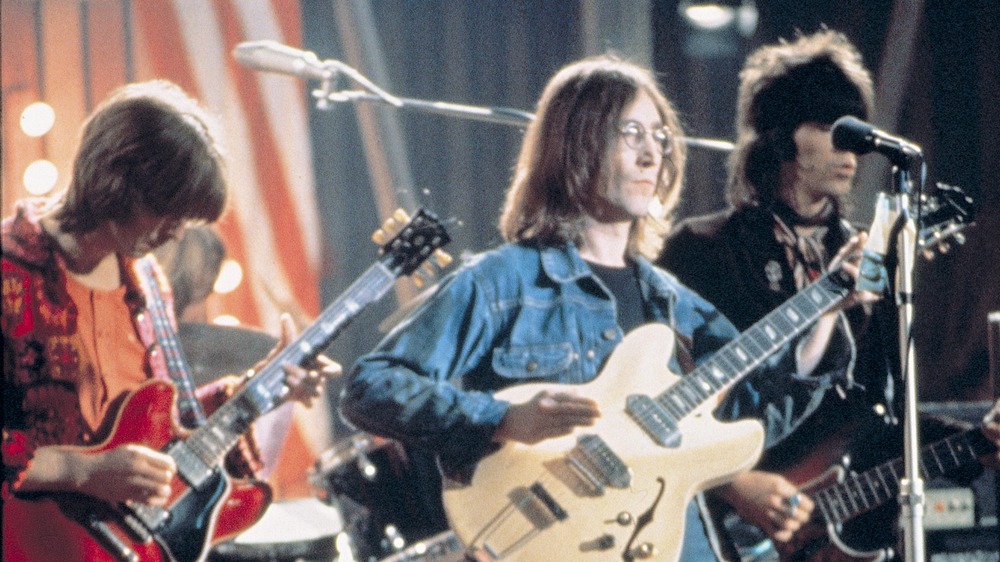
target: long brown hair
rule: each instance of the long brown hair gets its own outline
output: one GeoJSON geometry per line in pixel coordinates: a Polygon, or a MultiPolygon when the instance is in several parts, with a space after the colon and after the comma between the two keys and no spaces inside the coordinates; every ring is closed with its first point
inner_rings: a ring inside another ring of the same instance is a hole
{"type": "Polygon", "coordinates": [[[227,193],[222,152],[217,131],[218,126],[209,113],[173,83],[163,80],[130,84],[118,89],[93,112],[84,125],[70,185],[63,195],[56,217],[65,233],[84,233],[93,231],[106,221],[126,222],[139,208],[158,216],[187,220],[211,222],[217,219],[225,208],[227,193]]]}
{"type": "Polygon", "coordinates": [[[630,237],[629,251],[654,258],[668,229],[668,218],[678,200],[686,156],[679,119],[649,70],[610,54],[583,59],[565,66],[551,78],[540,98],[535,118],[527,129],[500,220],[500,230],[506,241],[535,240],[546,245],[558,245],[578,241],[585,218],[604,187],[611,172],[609,164],[622,112],[642,90],[653,99],[664,124],[674,132],[672,152],[663,159],[656,191],[657,204],[650,214],[636,222],[630,237]]]}

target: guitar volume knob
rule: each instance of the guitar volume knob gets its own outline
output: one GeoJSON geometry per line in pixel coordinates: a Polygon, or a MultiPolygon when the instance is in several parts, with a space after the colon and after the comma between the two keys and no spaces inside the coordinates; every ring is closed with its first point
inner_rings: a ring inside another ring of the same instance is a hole
{"type": "Polygon", "coordinates": [[[656,553],[656,549],[652,543],[648,542],[643,542],[634,548],[631,553],[633,557],[640,559],[648,559],[653,557],[656,553]]]}

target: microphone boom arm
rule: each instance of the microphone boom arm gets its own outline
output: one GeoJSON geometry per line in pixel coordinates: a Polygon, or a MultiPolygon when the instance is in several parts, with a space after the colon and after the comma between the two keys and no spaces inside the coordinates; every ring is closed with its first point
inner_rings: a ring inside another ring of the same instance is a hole
{"type": "MultiPolygon", "coordinates": [[[[252,69],[295,76],[320,81],[320,87],[312,91],[318,109],[329,110],[331,102],[377,101],[399,108],[415,109],[487,122],[524,127],[533,120],[534,114],[516,109],[496,107],[483,107],[397,97],[380,88],[357,70],[338,60],[333,59],[319,60],[315,53],[298,49],[269,40],[242,42],[234,48],[233,53],[238,62],[252,69]],[[341,74],[361,85],[362,90],[334,89],[341,74]]],[[[734,149],[733,143],[721,140],[684,137],[683,141],[687,146],[728,152],[734,149]]]]}
{"type": "MultiPolygon", "coordinates": [[[[359,83],[367,90],[331,90],[332,80],[323,80],[320,88],[313,90],[312,95],[317,101],[317,109],[328,110],[331,103],[380,102],[389,104],[399,109],[413,109],[443,115],[524,128],[535,118],[533,113],[512,108],[485,106],[475,106],[446,102],[397,97],[381,89],[356,70],[339,61],[332,60],[323,63],[332,63],[336,69],[359,83]]],[[[729,152],[734,149],[734,144],[725,140],[683,137],[682,141],[690,147],[729,152]]]]}
{"type": "MultiPolygon", "coordinates": [[[[533,114],[519,110],[507,108],[472,106],[436,101],[430,101],[408,98],[392,97],[400,103],[393,105],[401,109],[415,109],[443,115],[456,116],[479,121],[522,127],[526,126],[533,118],[533,114]]],[[[313,95],[320,103],[324,100],[336,102],[384,102],[387,101],[380,96],[358,90],[344,90],[333,92],[325,92],[321,90],[314,90],[313,95]]]]}

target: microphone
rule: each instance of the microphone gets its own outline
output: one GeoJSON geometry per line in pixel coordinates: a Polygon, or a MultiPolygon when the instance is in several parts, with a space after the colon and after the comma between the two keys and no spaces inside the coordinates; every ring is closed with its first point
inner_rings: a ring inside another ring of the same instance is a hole
{"type": "Polygon", "coordinates": [[[272,40],[259,40],[239,43],[233,50],[233,54],[237,61],[250,68],[261,71],[292,75],[307,79],[325,80],[331,78],[336,71],[331,66],[318,59],[315,53],[301,50],[281,44],[272,40]]]}
{"type": "Polygon", "coordinates": [[[893,136],[851,115],[841,117],[833,124],[831,133],[834,147],[840,150],[848,150],[859,155],[874,151],[879,152],[886,156],[896,165],[902,167],[907,167],[912,159],[922,158],[922,152],[920,147],[902,138],[893,136]]]}

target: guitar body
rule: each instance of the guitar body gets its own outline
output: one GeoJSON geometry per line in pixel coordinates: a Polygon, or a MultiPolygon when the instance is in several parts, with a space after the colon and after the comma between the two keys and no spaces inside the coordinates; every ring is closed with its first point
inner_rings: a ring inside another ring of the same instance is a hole
{"type": "MultiPolygon", "coordinates": [[[[451,239],[435,216],[421,208],[412,218],[400,209],[383,225],[378,238],[386,238],[390,229],[398,232],[381,247],[379,260],[322,312],[316,321],[304,329],[297,340],[284,347],[207,419],[199,420],[192,431],[181,430],[174,414],[188,404],[186,391],[178,405],[178,388],[166,381],[149,380],[128,395],[115,417],[110,437],[97,447],[79,449],[95,453],[132,443],[168,453],[179,467],[166,508],[156,508],[142,504],[113,506],[81,494],[25,494],[3,499],[3,549],[5,562],[94,562],[117,561],[140,562],[195,562],[204,559],[211,545],[233,537],[258,522],[272,498],[267,483],[232,479],[223,468],[225,457],[257,418],[279,406],[286,399],[285,368],[287,364],[304,366],[314,361],[350,321],[367,306],[387,294],[399,276],[412,274],[432,256],[443,267],[451,258],[438,250],[451,239]]],[[[178,345],[172,341],[172,327],[166,315],[154,315],[158,338],[177,369],[186,371],[178,345]]]]}
{"type": "MultiPolygon", "coordinates": [[[[903,551],[898,533],[900,479],[906,472],[903,459],[898,457],[861,471],[848,470],[844,463],[830,461],[842,440],[837,435],[793,466],[777,470],[812,498],[815,503],[812,520],[796,533],[792,543],[775,545],[781,562],[801,562],[880,561],[896,557],[903,551]],[[818,476],[809,478],[824,462],[829,468],[818,476]]],[[[947,476],[950,472],[978,462],[978,457],[996,452],[996,446],[983,435],[977,427],[947,436],[920,449],[921,473],[926,480],[947,476]]],[[[759,552],[764,545],[753,543],[763,539],[763,531],[758,532],[759,538],[737,543],[734,537],[750,537],[746,528],[733,532],[740,518],[725,506],[716,505],[711,514],[716,523],[715,528],[724,530],[721,541],[730,543],[734,550],[759,552]]]]}
{"type": "MultiPolygon", "coordinates": [[[[892,532],[899,511],[895,504],[885,504],[842,525],[837,525],[815,518],[801,528],[796,534],[792,543],[776,544],[781,562],[881,562],[891,555],[891,546],[895,544],[896,538],[892,532]]],[[[796,480],[793,476],[788,479],[798,485],[802,492],[811,495],[820,490],[826,489],[843,482],[848,472],[841,466],[837,465],[831,467],[819,476],[805,482],[796,480]]]]}
{"type": "MultiPolygon", "coordinates": [[[[257,521],[270,501],[271,491],[265,483],[230,478],[221,467],[215,467],[212,475],[197,489],[192,488],[178,475],[171,484],[173,492],[166,508],[170,515],[156,528],[133,531],[140,522],[124,506],[112,506],[91,497],[76,493],[28,494],[8,497],[3,503],[3,548],[5,561],[54,562],[99,562],[120,560],[114,553],[123,545],[136,554],[140,562],[176,561],[193,562],[206,556],[210,545],[235,536],[257,521]],[[95,524],[107,528],[116,539],[111,540],[90,530],[95,524]]],[[[170,382],[151,379],[128,396],[118,413],[109,438],[101,444],[84,450],[97,453],[131,443],[140,444],[161,451],[173,441],[185,437],[174,422],[173,411],[176,390],[170,382]]]]}
{"type": "MultiPolygon", "coordinates": [[[[651,554],[650,559],[672,561],[679,557],[683,538],[686,506],[698,491],[723,483],[754,465],[763,448],[763,428],[756,420],[722,424],[711,415],[712,404],[706,404],[678,422],[681,438],[679,446],[667,447],[657,444],[632,420],[625,408],[628,395],[643,393],[651,384],[669,386],[680,379],[666,368],[673,346],[673,333],[668,327],[655,324],[639,328],[628,335],[613,352],[600,376],[590,383],[571,387],[570,392],[596,400],[602,413],[593,427],[578,428],[573,434],[532,445],[509,443],[479,463],[469,487],[446,488],[442,499],[452,527],[462,542],[474,549],[483,549],[502,560],[630,560],[651,554]],[[585,474],[568,461],[581,436],[596,436],[629,468],[632,482],[625,486],[606,486],[601,492],[585,474]]],[[[567,385],[538,383],[521,385],[498,392],[496,398],[523,403],[542,390],[567,392],[567,385]]]]}

